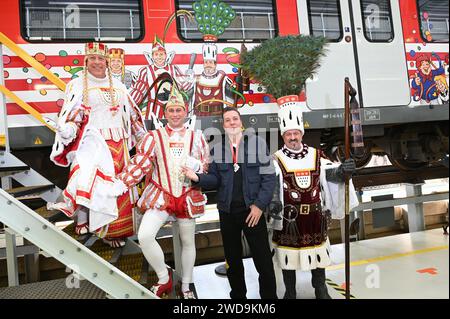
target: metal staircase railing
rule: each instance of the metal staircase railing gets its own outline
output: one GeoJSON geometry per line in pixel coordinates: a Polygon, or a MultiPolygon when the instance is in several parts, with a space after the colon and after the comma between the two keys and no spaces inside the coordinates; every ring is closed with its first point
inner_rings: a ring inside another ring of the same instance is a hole
{"type": "MultiPolygon", "coordinates": [[[[104,291],[112,298],[125,299],[143,299],[158,298],[157,296],[96,254],[26,206],[0,188],[0,221],[6,225],[16,233],[21,235],[47,253],[104,291]]],[[[14,260],[8,260],[8,262],[14,262],[14,260]]]]}

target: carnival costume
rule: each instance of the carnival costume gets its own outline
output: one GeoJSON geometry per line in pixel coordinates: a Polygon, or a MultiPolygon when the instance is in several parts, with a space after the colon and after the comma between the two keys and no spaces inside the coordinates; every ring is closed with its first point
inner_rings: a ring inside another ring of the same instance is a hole
{"type": "MultiPolygon", "coordinates": [[[[163,251],[156,241],[155,237],[160,228],[169,220],[175,220],[179,223],[182,246],[181,260],[182,268],[182,283],[186,288],[192,281],[193,270],[195,259],[195,219],[203,214],[207,199],[199,188],[192,187],[190,182],[182,175],[182,166],[187,166],[200,173],[204,171],[207,166],[209,153],[207,144],[200,130],[195,131],[185,128],[174,129],[168,126],[147,133],[136,149],[136,154],[117,178],[128,187],[135,185],[147,174],[147,184],[138,203],[139,208],[145,212],[138,234],[139,243],[146,258],[156,273],[159,279],[158,283],[151,288],[158,297],[169,291],[172,287],[172,279],[165,265],[163,251]]],[[[186,108],[183,98],[174,85],[166,109],[176,105],[186,108]]],[[[193,298],[192,292],[185,288],[183,292],[185,298],[193,298]]]]}
{"type": "MultiPolygon", "coordinates": [[[[329,298],[325,283],[325,268],[331,264],[330,253],[330,244],[326,233],[331,216],[327,213],[332,212],[334,218],[342,218],[341,210],[342,206],[339,202],[338,196],[331,196],[331,192],[343,191],[339,185],[343,183],[335,176],[340,172],[340,168],[327,159],[321,151],[302,143],[300,150],[291,150],[285,145],[274,154],[274,161],[279,177],[279,187],[280,200],[283,206],[282,218],[273,222],[273,233],[272,240],[275,250],[274,258],[279,266],[283,271],[283,277],[286,288],[285,298],[295,298],[295,270],[312,271],[312,282],[317,298],[329,298]]],[[[279,113],[281,135],[290,130],[300,130],[304,135],[303,117],[295,95],[292,102],[289,97],[279,99],[280,108],[279,113]]],[[[357,200],[353,187],[351,206],[357,206],[357,200]]]]}
{"type": "Polygon", "coordinates": [[[108,51],[106,45],[99,43],[86,43],[85,69],[82,75],[68,83],[65,94],[65,101],[58,119],[55,140],[50,158],[57,165],[71,168],[68,183],[62,194],[63,202],[48,203],[48,208],[60,210],[68,216],[78,218],[76,230],[77,235],[93,231],[100,237],[107,239],[112,246],[123,245],[125,241],[117,241],[133,235],[133,208],[136,197],[133,190],[128,191],[117,198],[110,196],[110,191],[114,186],[112,178],[125,166],[129,157],[129,150],[146,134],[139,109],[135,106],[124,85],[113,78],[108,69],[104,78],[96,78],[87,71],[87,56],[98,55],[108,59],[108,51]]]}

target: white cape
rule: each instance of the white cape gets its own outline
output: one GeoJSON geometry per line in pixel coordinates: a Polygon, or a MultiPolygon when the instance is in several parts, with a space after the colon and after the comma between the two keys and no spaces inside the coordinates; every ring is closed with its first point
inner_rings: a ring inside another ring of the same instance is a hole
{"type": "MultiPolygon", "coordinates": [[[[322,199],[322,210],[330,210],[333,219],[343,219],[345,216],[345,183],[337,183],[331,182],[326,180],[326,170],[338,167],[341,164],[337,163],[333,163],[327,160],[321,159],[321,164],[320,181],[322,189],[321,193],[322,199]]],[[[359,201],[357,197],[355,188],[351,179],[350,178],[349,187],[349,201],[350,199],[349,208],[350,210],[355,207],[359,205],[359,201]]]]}
{"type": "Polygon", "coordinates": [[[107,144],[98,130],[87,126],[76,154],[76,159],[80,167],[78,178],[76,182],[79,186],[77,189],[81,188],[86,185],[90,185],[90,190],[91,198],[87,201],[83,200],[81,204],[89,208],[89,231],[93,232],[98,229],[109,224],[118,218],[117,198],[110,195],[114,183],[101,177],[104,176],[111,178],[115,176],[114,167],[114,163],[107,144]]]}

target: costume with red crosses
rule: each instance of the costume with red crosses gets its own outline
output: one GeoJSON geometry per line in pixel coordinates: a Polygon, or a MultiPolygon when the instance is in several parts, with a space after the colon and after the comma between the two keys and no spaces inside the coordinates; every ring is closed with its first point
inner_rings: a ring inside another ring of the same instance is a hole
{"type": "MultiPolygon", "coordinates": [[[[126,165],[130,150],[144,136],[145,131],[142,118],[139,110],[132,100],[123,84],[112,78],[108,66],[104,78],[95,77],[85,69],[83,74],[67,84],[64,103],[57,122],[58,129],[50,158],[57,165],[71,168],[68,183],[62,194],[63,201],[56,203],[49,203],[48,207],[52,209],[58,209],[70,217],[78,217],[76,232],[82,234],[88,231],[93,232],[111,242],[117,240],[114,245],[123,239],[134,234],[132,209],[136,201],[136,196],[130,191],[117,198],[110,196],[109,191],[114,185],[112,179],[126,165]]],[[[92,55],[97,55],[108,60],[108,50],[105,44],[99,43],[86,43],[86,59],[92,55]]]]}
{"type": "MultiPolygon", "coordinates": [[[[302,143],[299,148],[294,150],[285,145],[274,154],[274,161],[279,181],[279,186],[274,195],[275,201],[281,202],[283,208],[280,213],[281,218],[272,221],[274,256],[276,262],[283,272],[283,279],[286,288],[285,299],[296,299],[296,270],[311,271],[312,275],[312,284],[315,289],[316,298],[323,299],[329,298],[325,282],[325,268],[330,265],[330,246],[327,234],[327,224],[328,216],[325,212],[331,211],[335,218],[343,218],[337,214],[344,211],[343,204],[343,181],[336,179],[332,181],[326,170],[338,170],[335,164],[328,160],[321,151],[302,143]]],[[[300,131],[302,138],[305,132],[303,122],[303,116],[297,95],[291,95],[277,99],[280,106],[278,113],[281,136],[287,132],[300,131]]],[[[357,206],[357,199],[353,188],[351,195],[351,207],[357,206]]]]}
{"type": "MultiPolygon", "coordinates": [[[[182,270],[182,283],[186,288],[182,291],[186,298],[193,297],[192,292],[188,288],[192,280],[195,257],[195,219],[203,214],[207,199],[200,189],[193,187],[182,173],[182,167],[187,166],[200,173],[206,169],[209,155],[208,146],[201,131],[194,131],[183,127],[177,129],[167,126],[147,133],[137,147],[135,156],[116,178],[128,187],[135,185],[147,175],[147,184],[137,204],[144,213],[138,234],[139,243],[146,258],[158,276],[159,282],[151,288],[159,296],[171,289],[172,282],[164,261],[164,255],[155,237],[160,228],[169,220],[175,220],[179,223],[182,246],[181,258],[182,270]]],[[[166,109],[179,106],[186,108],[183,98],[174,85],[166,109]]]]}

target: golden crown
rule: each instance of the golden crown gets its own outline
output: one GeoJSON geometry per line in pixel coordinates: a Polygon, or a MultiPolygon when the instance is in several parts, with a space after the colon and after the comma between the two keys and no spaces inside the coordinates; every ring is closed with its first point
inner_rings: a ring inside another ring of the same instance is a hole
{"type": "Polygon", "coordinates": [[[108,58],[108,49],[106,45],[102,43],[96,42],[90,42],[85,44],[85,55],[100,55],[106,57],[104,58],[108,58]]]}
{"type": "Polygon", "coordinates": [[[119,58],[123,60],[124,58],[124,50],[120,48],[112,48],[110,49],[109,50],[109,57],[112,58],[119,58]]]}

